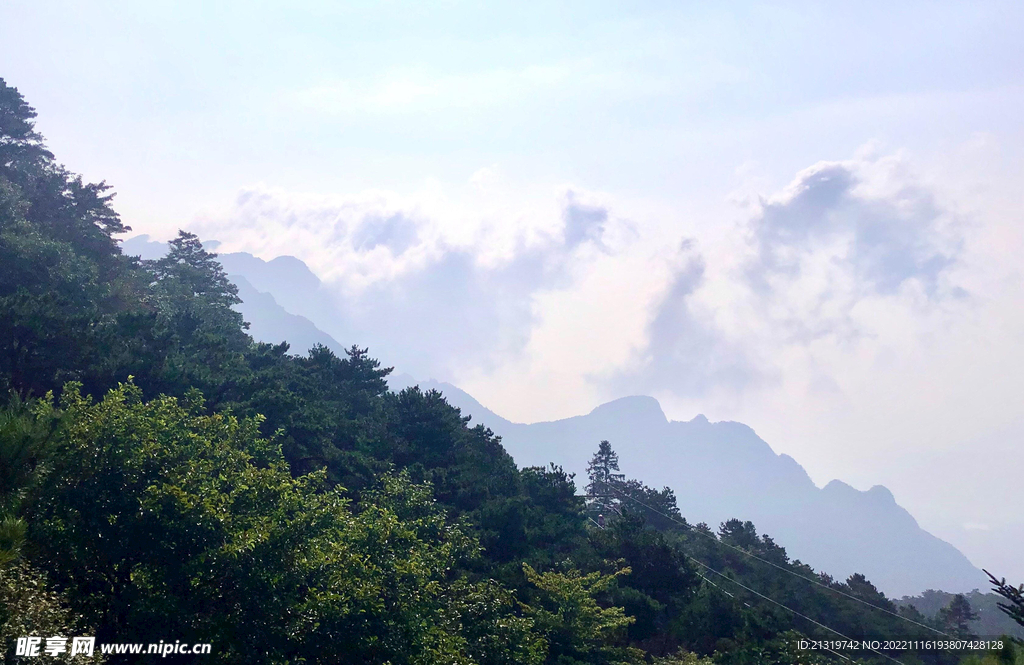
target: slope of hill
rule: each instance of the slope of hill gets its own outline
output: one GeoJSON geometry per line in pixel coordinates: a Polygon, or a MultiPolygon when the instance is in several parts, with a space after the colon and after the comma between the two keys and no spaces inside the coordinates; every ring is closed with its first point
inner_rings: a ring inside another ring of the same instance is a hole
{"type": "MultiPolygon", "coordinates": [[[[1024,640],[1024,628],[1016,623],[999,609],[999,603],[1006,601],[996,594],[974,591],[964,595],[979,618],[971,622],[971,629],[976,635],[990,637],[1008,635],[1024,640]]],[[[919,595],[904,597],[896,601],[899,606],[912,605],[926,616],[932,618],[936,617],[942,608],[946,607],[953,598],[954,594],[942,591],[929,590],[919,595]]]]}
{"type": "Polygon", "coordinates": [[[748,426],[734,422],[709,422],[702,414],[687,422],[668,421],[654,397],[625,397],[600,406],[588,414],[552,422],[514,424],[487,409],[463,391],[449,384],[427,381],[418,385],[439,390],[466,414],[493,429],[520,465],[558,464],[585,479],[585,466],[601,439],[611,440],[625,473],[655,487],[669,486],[675,491],[682,514],[692,522],[703,521],[713,526],[733,517],[751,521],[785,547],[791,556],[840,578],[861,571],[887,594],[899,596],[936,588],[956,592],[987,587],[985,576],[956,548],[925,531],[882,485],[862,492],[836,479],[820,489],[792,457],[777,454],[748,426]]]}
{"type": "MultiPolygon", "coordinates": [[[[265,262],[247,253],[231,253],[217,256],[231,281],[238,287],[238,294],[242,301],[236,308],[250,325],[249,332],[255,340],[271,343],[289,342],[291,353],[302,355],[316,344],[323,345],[342,355],[342,345],[329,335],[318,328],[309,319],[286,310],[271,293],[271,286],[280,294],[282,288],[293,294],[314,294],[319,287],[319,281],[300,260],[290,257],[279,257],[269,262],[265,262]],[[250,275],[257,283],[250,282],[250,275]]],[[[166,243],[151,240],[148,235],[140,235],[124,241],[122,245],[124,253],[151,260],[164,256],[168,249],[166,243]]],[[[217,243],[206,242],[207,247],[217,243]]]]}
{"type": "Polygon", "coordinates": [[[230,275],[231,280],[237,285],[242,303],[236,308],[250,324],[249,333],[258,341],[273,343],[287,341],[290,346],[289,352],[303,356],[309,349],[318,344],[328,347],[337,354],[343,355],[342,346],[330,336],[319,329],[307,318],[292,314],[279,305],[272,295],[258,290],[241,275],[230,275]]]}
{"type": "MultiPolygon", "coordinates": [[[[674,489],[682,514],[692,522],[703,521],[713,526],[733,517],[751,521],[785,547],[790,555],[841,579],[860,571],[890,596],[917,594],[932,588],[958,593],[988,586],[984,576],[958,549],[923,530],[885,487],[877,486],[862,492],[836,479],[819,489],[799,464],[789,456],[777,454],[749,426],[734,422],[709,422],[702,414],[687,422],[669,421],[654,397],[628,396],[597,407],[588,414],[551,422],[520,424],[503,418],[454,385],[435,381],[417,381],[407,375],[394,375],[388,382],[394,390],[413,385],[440,390],[449,402],[502,437],[506,448],[520,466],[544,466],[553,461],[576,475],[578,487],[584,485],[585,466],[600,440],[609,439],[619,454],[624,472],[650,485],[674,489]]],[[[304,317],[292,314],[290,310],[313,312],[327,299],[316,276],[298,259],[283,256],[268,262],[243,252],[218,257],[239,288],[244,303],[237,308],[252,325],[250,332],[257,340],[272,342],[290,340],[293,352],[301,353],[316,341],[337,350],[342,346],[304,317]]],[[[151,258],[162,255],[166,247],[143,236],[124,242],[125,252],[151,258]]]]}

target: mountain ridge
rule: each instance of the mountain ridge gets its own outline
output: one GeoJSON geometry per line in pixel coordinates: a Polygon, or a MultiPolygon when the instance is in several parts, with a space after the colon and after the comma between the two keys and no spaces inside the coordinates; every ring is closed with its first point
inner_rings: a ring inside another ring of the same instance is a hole
{"type": "Polygon", "coordinates": [[[701,521],[714,526],[732,518],[752,521],[758,529],[788,549],[790,556],[841,579],[856,572],[865,574],[877,587],[895,597],[936,589],[957,592],[985,587],[985,577],[957,548],[922,529],[915,518],[897,502],[891,491],[880,484],[861,491],[836,478],[819,489],[794,457],[776,452],[747,425],[733,421],[711,422],[701,414],[688,421],[668,420],[654,397],[631,396],[600,405],[586,414],[541,423],[514,423],[486,408],[466,392],[447,382],[423,381],[417,384],[423,389],[437,389],[474,422],[483,424],[502,437],[502,443],[521,467],[557,463],[576,475],[578,487],[585,476],[585,464],[601,439],[608,439],[619,454],[623,472],[651,486],[673,488],[682,514],[692,522],[701,521]],[[543,445],[558,440],[558,448],[543,445]]]}
{"type": "MultiPolygon", "coordinates": [[[[578,489],[585,483],[585,464],[601,440],[609,439],[620,456],[623,472],[649,485],[674,489],[681,512],[688,520],[716,525],[732,518],[752,520],[758,529],[786,547],[791,556],[840,578],[860,571],[891,596],[909,595],[936,588],[946,591],[968,591],[986,586],[984,575],[954,546],[925,531],[884,485],[861,491],[836,478],[819,489],[796,459],[776,452],[747,425],[732,421],[710,422],[702,413],[687,421],[668,420],[656,398],[640,395],[626,396],[597,406],[586,414],[547,422],[517,423],[504,418],[453,384],[435,380],[419,381],[406,374],[391,375],[389,384],[394,391],[413,385],[441,391],[452,405],[496,433],[520,467],[558,464],[576,476],[578,489]]],[[[238,308],[252,325],[250,332],[258,341],[292,341],[292,352],[303,352],[303,344],[322,343],[338,352],[343,346],[316,326],[315,321],[293,313],[279,304],[283,300],[308,312],[323,295],[319,293],[319,281],[298,258],[286,257],[265,261],[246,253],[222,254],[219,259],[238,286],[243,302],[238,308]],[[294,295],[295,284],[306,285],[294,295]]],[[[124,251],[154,259],[165,246],[143,236],[124,241],[124,251]]]]}

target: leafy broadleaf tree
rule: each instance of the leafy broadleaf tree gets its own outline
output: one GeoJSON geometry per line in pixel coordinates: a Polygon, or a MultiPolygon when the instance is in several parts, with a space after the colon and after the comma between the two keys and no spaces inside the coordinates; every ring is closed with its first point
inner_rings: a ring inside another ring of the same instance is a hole
{"type": "Polygon", "coordinates": [[[624,645],[625,629],[636,620],[626,615],[621,607],[601,607],[597,600],[597,596],[612,589],[620,576],[629,574],[629,568],[621,569],[611,575],[595,572],[583,575],[576,570],[565,573],[551,571],[539,573],[525,563],[523,569],[528,581],[537,588],[537,601],[522,605],[527,616],[531,617],[548,642],[548,663],[563,665],[623,665],[644,663],[643,651],[624,645]]]}
{"type": "MultiPolygon", "coordinates": [[[[83,618],[68,607],[67,597],[54,590],[44,574],[22,560],[0,564],[0,657],[6,663],[20,662],[15,655],[16,640],[21,637],[32,636],[58,636],[93,635],[93,629],[83,618]]],[[[103,656],[97,651],[92,657],[78,656],[71,662],[82,663],[97,663],[103,661],[103,656]]]]}
{"type": "Polygon", "coordinates": [[[681,649],[670,655],[663,657],[654,659],[654,665],[714,665],[714,661],[710,658],[706,657],[701,657],[684,649],[681,649]]]}
{"type": "Polygon", "coordinates": [[[184,402],[164,397],[144,403],[139,389],[127,383],[96,404],[68,385],[59,406],[48,405],[60,418],[47,471],[27,501],[33,562],[51,572],[52,581],[67,592],[74,609],[96,625],[98,641],[154,642],[169,638],[216,644],[221,662],[316,662],[489,663],[536,662],[543,650],[529,620],[517,617],[512,597],[489,586],[452,577],[460,562],[475,555],[476,543],[431,500],[431,488],[388,476],[368,493],[361,509],[355,511],[339,490],[328,487],[322,471],[293,479],[276,443],[260,437],[258,420],[202,414],[202,401],[195,392],[184,402]],[[470,644],[469,637],[488,634],[493,640],[470,644]]]}

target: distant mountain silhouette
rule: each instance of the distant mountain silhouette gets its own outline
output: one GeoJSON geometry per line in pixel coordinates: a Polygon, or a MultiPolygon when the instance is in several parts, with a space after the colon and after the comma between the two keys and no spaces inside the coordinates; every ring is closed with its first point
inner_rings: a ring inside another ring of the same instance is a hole
{"type": "MultiPolygon", "coordinates": [[[[923,530],[885,487],[879,485],[862,492],[836,479],[819,489],[793,457],[777,454],[748,426],[735,422],[710,422],[701,414],[687,422],[668,421],[656,399],[645,396],[625,397],[599,406],[588,414],[556,421],[527,424],[513,423],[482,406],[478,401],[451,384],[425,380],[418,386],[443,392],[450,403],[500,435],[507,450],[520,465],[545,465],[551,461],[576,474],[578,488],[585,484],[585,466],[601,439],[608,439],[619,454],[623,473],[654,487],[670,486],[676,494],[680,511],[691,523],[702,521],[714,527],[733,517],[750,521],[787,549],[789,555],[841,579],[855,572],[863,573],[878,587],[894,598],[936,588],[954,592],[986,587],[986,577],[953,546],[923,530]]],[[[400,377],[399,382],[411,383],[408,377],[400,377]]]]}
{"type": "Polygon", "coordinates": [[[249,333],[258,341],[277,343],[286,341],[290,344],[289,354],[304,355],[314,346],[318,344],[328,347],[338,355],[344,354],[342,345],[317,327],[305,317],[291,314],[278,304],[272,295],[259,291],[240,275],[229,275],[230,279],[237,285],[242,302],[237,308],[250,325],[249,333]]]}
{"type": "MultiPolygon", "coordinates": [[[[703,521],[714,527],[731,517],[751,521],[795,557],[840,579],[859,571],[893,598],[934,589],[955,592],[987,587],[986,578],[958,549],[923,530],[882,485],[861,492],[836,479],[820,489],[792,457],[777,454],[748,426],[734,422],[710,422],[701,414],[687,422],[668,421],[657,400],[646,396],[628,396],[599,406],[588,414],[556,421],[530,424],[513,423],[490,410],[455,385],[397,374],[389,382],[394,391],[413,385],[441,391],[449,402],[502,437],[505,447],[520,466],[541,466],[553,462],[576,474],[579,489],[585,484],[585,466],[601,439],[609,439],[620,456],[622,471],[653,487],[669,486],[675,491],[682,514],[692,523],[703,521]]],[[[340,352],[343,346],[312,323],[318,309],[331,306],[328,295],[308,267],[295,257],[280,257],[268,262],[243,252],[219,256],[244,301],[240,308],[257,340],[271,342],[290,341],[293,353],[302,353],[316,342],[340,352]]],[[[154,259],[166,252],[166,245],[141,236],[124,242],[124,252],[154,259]]]]}
{"type": "MultiPolygon", "coordinates": [[[[143,234],[123,241],[121,245],[123,254],[133,256],[137,256],[144,260],[155,260],[163,257],[168,251],[168,243],[152,240],[149,235],[143,234]]],[[[204,243],[204,248],[210,251],[213,251],[210,243],[204,243]]]]}
{"type": "MultiPolygon", "coordinates": [[[[343,353],[343,346],[329,335],[318,328],[306,317],[294,314],[282,307],[271,292],[297,294],[287,298],[290,305],[305,295],[307,301],[318,293],[320,281],[300,260],[293,257],[279,257],[267,262],[246,253],[219,254],[218,258],[231,280],[238,288],[242,303],[236,307],[250,325],[249,333],[258,341],[273,343],[288,341],[291,354],[303,355],[317,343],[326,346],[339,355],[343,353]]],[[[150,240],[148,236],[142,235],[127,240],[121,245],[124,253],[151,260],[161,258],[168,250],[167,244],[150,240]]],[[[218,243],[204,241],[204,246],[213,251],[218,243]]]]}

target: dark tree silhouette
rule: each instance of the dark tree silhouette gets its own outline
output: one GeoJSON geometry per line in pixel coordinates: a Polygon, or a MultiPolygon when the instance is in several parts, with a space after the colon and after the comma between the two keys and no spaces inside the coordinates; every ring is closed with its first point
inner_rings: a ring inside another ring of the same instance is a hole
{"type": "Polygon", "coordinates": [[[978,614],[974,611],[966,597],[962,594],[957,594],[951,600],[948,605],[940,610],[939,619],[945,628],[961,638],[971,635],[970,623],[978,618],[978,614]]]}
{"type": "Polygon", "coordinates": [[[624,483],[624,474],[618,473],[619,469],[618,457],[607,440],[602,440],[597,451],[592,458],[587,467],[587,472],[589,480],[586,490],[589,497],[588,505],[592,514],[608,516],[620,512],[618,507],[619,501],[618,494],[615,490],[624,483]]]}
{"type": "Polygon", "coordinates": [[[994,591],[1008,601],[1008,603],[999,603],[999,608],[1018,624],[1024,626],[1024,584],[1017,587],[1007,584],[1005,578],[998,579],[988,571],[983,570],[989,577],[994,591]]]}

